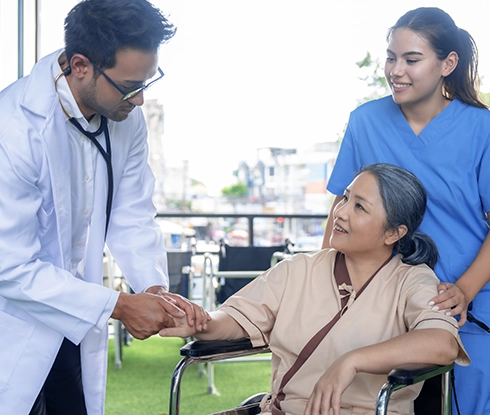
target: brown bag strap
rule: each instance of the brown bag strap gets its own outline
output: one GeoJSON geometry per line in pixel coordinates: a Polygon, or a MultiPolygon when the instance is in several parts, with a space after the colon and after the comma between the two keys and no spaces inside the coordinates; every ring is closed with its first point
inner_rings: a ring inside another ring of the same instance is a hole
{"type": "MultiPolygon", "coordinates": [[[[341,307],[338,313],[321,329],[311,338],[301,351],[293,365],[284,376],[281,382],[277,396],[272,405],[272,415],[286,415],[280,408],[280,404],[285,398],[284,387],[302,366],[311,355],[346,310],[346,306],[349,299],[349,292],[340,288],[340,292],[343,296],[341,299],[341,307]]],[[[344,284],[351,285],[350,277],[346,266],[344,254],[338,252],[336,256],[334,268],[334,276],[339,287],[344,284]]],[[[356,300],[378,272],[391,260],[391,255],[386,262],[376,271],[362,287],[356,295],[356,300]]]]}

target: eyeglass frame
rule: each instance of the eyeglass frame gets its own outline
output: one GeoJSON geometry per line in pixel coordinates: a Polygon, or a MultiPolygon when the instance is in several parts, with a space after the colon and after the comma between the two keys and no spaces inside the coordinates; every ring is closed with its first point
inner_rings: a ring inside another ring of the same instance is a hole
{"type": "Polygon", "coordinates": [[[135,89],[128,92],[123,91],[96,63],[91,59],[83,54],[87,58],[92,65],[103,75],[105,79],[123,95],[120,101],[125,101],[133,98],[141,92],[145,91],[147,89],[157,81],[164,77],[164,73],[158,65],[157,70],[160,76],[149,83],[141,86],[135,89]]]}

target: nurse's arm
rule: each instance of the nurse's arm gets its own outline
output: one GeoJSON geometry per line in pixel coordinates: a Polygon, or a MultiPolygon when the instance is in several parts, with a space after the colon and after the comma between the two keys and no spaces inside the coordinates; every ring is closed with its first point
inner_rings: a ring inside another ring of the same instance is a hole
{"type": "Polygon", "coordinates": [[[328,216],[324,235],[322,245],[322,249],[329,248],[330,248],[330,237],[332,232],[333,226],[333,212],[336,205],[342,200],[343,196],[335,196],[335,198],[331,205],[330,212],[328,216]]]}
{"type": "Polygon", "coordinates": [[[447,309],[447,314],[452,316],[461,315],[459,325],[462,326],[466,321],[467,304],[472,301],[483,287],[490,281],[490,232],[485,239],[476,258],[470,266],[460,277],[454,285],[446,283],[441,283],[438,288],[438,291],[445,291],[443,293],[433,298],[429,304],[440,309],[447,309]]]}

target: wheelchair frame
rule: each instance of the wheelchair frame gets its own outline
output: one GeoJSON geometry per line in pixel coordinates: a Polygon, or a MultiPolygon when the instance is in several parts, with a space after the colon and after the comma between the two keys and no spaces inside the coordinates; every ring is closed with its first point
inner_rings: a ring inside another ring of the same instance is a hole
{"type": "MultiPolygon", "coordinates": [[[[249,339],[244,339],[221,341],[195,341],[188,343],[180,349],[180,353],[183,358],[177,365],[172,375],[169,408],[169,415],[180,415],[180,386],[185,369],[192,364],[215,361],[260,353],[270,352],[269,346],[265,346],[253,348],[249,339]]],[[[402,368],[392,370],[388,375],[387,381],[380,390],[376,404],[375,415],[386,415],[390,396],[395,391],[435,376],[443,374],[442,409],[442,415],[451,415],[451,384],[449,380],[450,374],[454,364],[444,366],[434,365],[408,365],[402,368]]]]}

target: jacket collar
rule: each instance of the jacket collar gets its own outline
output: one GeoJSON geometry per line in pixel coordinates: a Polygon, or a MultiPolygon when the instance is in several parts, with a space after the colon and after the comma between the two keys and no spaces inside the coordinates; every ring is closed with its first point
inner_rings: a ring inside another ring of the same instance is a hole
{"type": "Polygon", "coordinates": [[[65,155],[70,154],[69,139],[66,124],[68,120],[61,107],[55,87],[53,76],[53,65],[58,65],[57,59],[63,50],[59,50],[40,60],[34,67],[28,78],[24,96],[21,101],[21,105],[30,121],[39,134],[45,144],[47,158],[48,162],[54,202],[56,209],[57,227],[62,255],[64,268],[70,270],[71,246],[71,178],[69,173],[71,169],[71,158],[65,155]]]}
{"type": "Polygon", "coordinates": [[[54,109],[54,105],[58,108],[59,104],[53,78],[52,77],[53,65],[58,65],[57,60],[63,50],[59,50],[38,61],[28,77],[25,89],[25,92],[20,104],[27,111],[42,118],[47,118],[54,109]],[[52,81],[48,81],[50,78],[52,81]]]}

